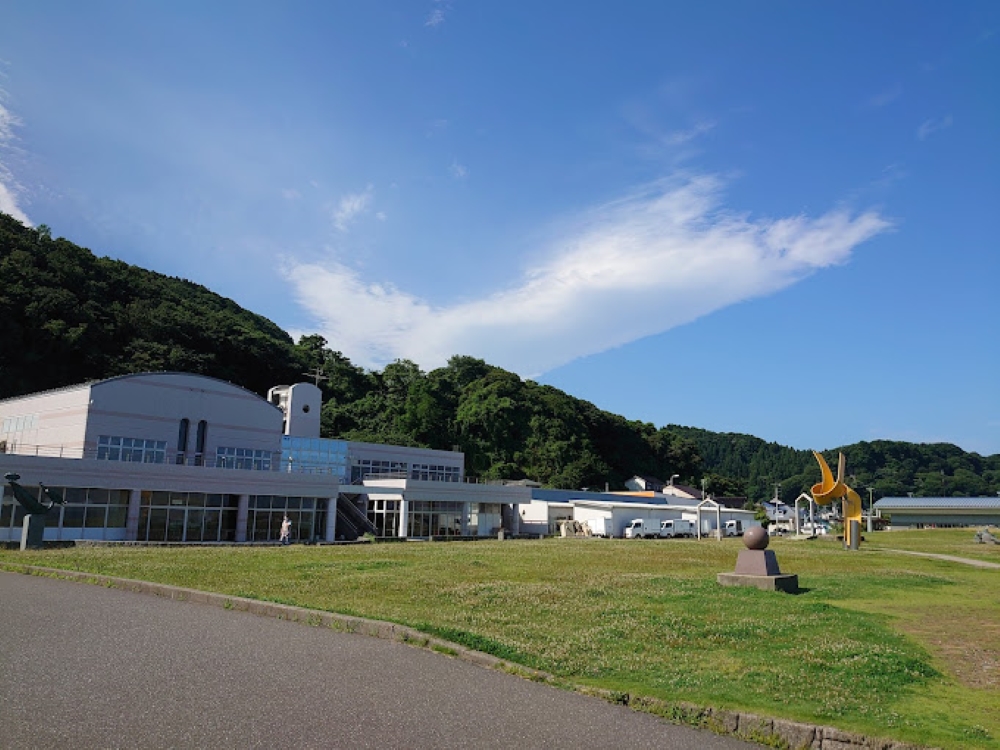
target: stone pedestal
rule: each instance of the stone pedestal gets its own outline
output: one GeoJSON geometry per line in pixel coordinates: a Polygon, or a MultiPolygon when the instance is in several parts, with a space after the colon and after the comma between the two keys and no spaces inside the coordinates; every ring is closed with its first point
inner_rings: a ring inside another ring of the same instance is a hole
{"type": "Polygon", "coordinates": [[[754,587],[764,590],[794,593],[798,591],[797,575],[782,575],[774,551],[766,549],[769,542],[767,532],[762,529],[758,532],[756,528],[750,530],[758,533],[745,535],[744,542],[748,548],[740,551],[734,573],[721,573],[717,575],[717,582],[724,586],[741,586],[754,587]]]}
{"type": "Polygon", "coordinates": [[[20,550],[31,549],[42,549],[44,545],[45,516],[38,514],[26,514],[23,521],[20,550]]]}
{"type": "Polygon", "coordinates": [[[753,587],[767,591],[782,591],[788,593],[798,593],[797,574],[768,576],[746,575],[731,573],[718,573],[717,582],[724,586],[738,586],[753,587]]]}

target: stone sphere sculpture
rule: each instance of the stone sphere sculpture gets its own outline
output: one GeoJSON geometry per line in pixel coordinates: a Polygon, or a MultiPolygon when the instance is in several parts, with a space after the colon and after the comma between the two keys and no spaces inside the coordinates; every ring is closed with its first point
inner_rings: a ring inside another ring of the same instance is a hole
{"type": "Polygon", "coordinates": [[[767,548],[769,544],[769,535],[766,529],[761,526],[750,527],[744,534],[743,539],[744,545],[751,550],[763,550],[767,548]]]}

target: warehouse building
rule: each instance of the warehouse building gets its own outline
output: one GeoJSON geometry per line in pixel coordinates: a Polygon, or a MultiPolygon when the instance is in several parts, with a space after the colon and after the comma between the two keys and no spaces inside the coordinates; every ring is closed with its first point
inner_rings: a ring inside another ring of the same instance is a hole
{"type": "Polygon", "coordinates": [[[936,527],[1000,526],[1000,497],[974,497],[968,498],[946,497],[886,497],[875,502],[874,508],[878,516],[890,516],[890,529],[936,527]]]}

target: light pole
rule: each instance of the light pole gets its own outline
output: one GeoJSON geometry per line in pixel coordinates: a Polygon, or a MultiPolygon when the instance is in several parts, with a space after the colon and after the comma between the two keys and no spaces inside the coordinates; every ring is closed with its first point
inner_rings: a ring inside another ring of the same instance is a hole
{"type": "Polygon", "coordinates": [[[674,480],[680,476],[679,474],[672,474],[669,480],[669,486],[674,486],[674,480]]]}
{"type": "Polygon", "coordinates": [[[873,530],[873,523],[872,519],[873,513],[873,495],[874,487],[867,487],[869,495],[869,505],[867,521],[867,530],[870,534],[873,530]]]}

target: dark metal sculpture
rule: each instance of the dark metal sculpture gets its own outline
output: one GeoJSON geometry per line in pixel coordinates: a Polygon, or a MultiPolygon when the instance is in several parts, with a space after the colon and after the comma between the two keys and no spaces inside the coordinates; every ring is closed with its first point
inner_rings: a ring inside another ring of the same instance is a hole
{"type": "Polygon", "coordinates": [[[43,547],[45,517],[55,504],[65,505],[65,499],[39,482],[39,494],[37,498],[17,482],[21,477],[15,473],[6,473],[4,478],[10,486],[14,497],[25,510],[25,515],[21,543],[21,549],[39,549],[43,547]]]}
{"type": "Polygon", "coordinates": [[[14,497],[22,506],[27,514],[36,514],[45,515],[55,504],[65,505],[66,501],[55,492],[46,487],[39,481],[40,495],[38,499],[16,481],[21,477],[15,473],[7,473],[3,476],[11,487],[14,497]]]}

